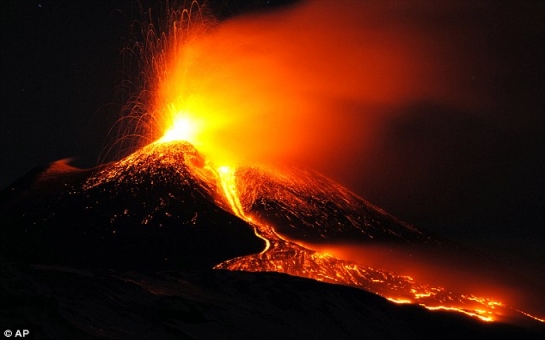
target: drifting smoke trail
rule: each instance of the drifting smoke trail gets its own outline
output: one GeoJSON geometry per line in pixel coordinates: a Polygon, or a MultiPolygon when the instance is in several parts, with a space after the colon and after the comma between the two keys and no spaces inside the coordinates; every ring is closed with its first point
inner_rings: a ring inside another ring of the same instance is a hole
{"type": "Polygon", "coordinates": [[[442,51],[438,51],[429,35],[424,35],[410,22],[399,20],[399,9],[389,10],[376,4],[363,6],[344,2],[333,6],[328,1],[310,1],[280,11],[237,18],[220,23],[214,22],[206,8],[193,1],[185,10],[166,9],[166,21],[154,23],[155,13],[147,12],[148,24],[139,26],[138,35],[142,41],[132,41],[128,50],[140,59],[140,88],[136,97],[131,100],[119,126],[127,128],[121,143],[144,145],[159,138],[181,116],[199,121],[202,127],[191,141],[203,153],[224,159],[252,159],[271,161],[301,162],[329,169],[338,167],[336,163],[350,164],[354,155],[367,152],[378,136],[382,122],[390,117],[397,107],[422,99],[443,100],[448,92],[449,102],[464,103],[449,93],[461,93],[453,88],[442,51]]]}

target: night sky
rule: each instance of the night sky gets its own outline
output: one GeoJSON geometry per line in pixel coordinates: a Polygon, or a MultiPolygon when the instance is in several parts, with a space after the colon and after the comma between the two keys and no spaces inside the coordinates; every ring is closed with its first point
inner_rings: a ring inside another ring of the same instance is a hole
{"type": "MultiPolygon", "coordinates": [[[[514,263],[536,268],[545,264],[544,216],[544,110],[545,76],[543,70],[544,6],[542,1],[511,1],[435,2],[386,1],[382,6],[370,1],[370,7],[381,7],[380,13],[396,11],[396,15],[372,23],[380,29],[391,24],[391,18],[402,21],[404,16],[424,34],[429,33],[436,40],[439,52],[455,51],[444,58],[442,82],[448,85],[438,90],[442,94],[432,98],[419,97],[379,109],[390,113],[381,122],[379,131],[367,149],[357,149],[348,156],[342,153],[329,155],[335,164],[308,159],[306,163],[345,185],[371,202],[400,218],[444,236],[476,246],[514,263]]],[[[118,117],[126,95],[119,87],[124,71],[121,54],[129,33],[130,24],[140,16],[133,1],[24,1],[4,1],[1,16],[2,99],[0,187],[5,187],[34,167],[64,158],[74,158],[75,166],[92,167],[104,159],[109,139],[108,132],[118,117]]],[[[227,6],[216,12],[225,17],[259,8],[265,12],[286,1],[217,1],[227,6]]],[[[343,103],[347,111],[358,111],[363,106],[351,99],[343,103]]],[[[354,12],[364,9],[360,2],[353,2],[354,12]]]]}

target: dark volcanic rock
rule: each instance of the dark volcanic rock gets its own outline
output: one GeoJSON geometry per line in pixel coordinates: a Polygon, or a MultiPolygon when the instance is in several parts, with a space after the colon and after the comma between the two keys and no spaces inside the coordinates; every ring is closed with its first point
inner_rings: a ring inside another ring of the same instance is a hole
{"type": "MultiPolygon", "coordinates": [[[[70,263],[113,268],[132,268],[156,270],[174,268],[209,268],[225,260],[261,251],[264,247],[263,240],[255,236],[252,226],[232,214],[218,187],[218,174],[214,168],[209,166],[192,145],[184,142],[174,142],[163,144],[151,144],[120,161],[89,170],[74,169],[60,161],[34,170],[0,193],[1,255],[34,263],[70,263]]],[[[240,200],[246,212],[274,226],[276,232],[291,239],[312,243],[340,242],[406,244],[437,246],[452,245],[448,242],[395,218],[327,178],[311,171],[293,168],[278,170],[270,168],[241,166],[236,171],[236,186],[240,200]]]]}
{"type": "Polygon", "coordinates": [[[214,202],[215,182],[205,180],[204,161],[191,145],[184,143],[151,145],[118,162],[105,165],[97,169],[85,170],[74,169],[60,162],[36,169],[2,192],[0,206],[0,222],[1,256],[33,263],[55,263],[83,265],[93,267],[153,270],[180,268],[208,268],[227,259],[261,251],[264,247],[264,241],[254,235],[253,227],[222,209],[214,202]]]}
{"type": "Polygon", "coordinates": [[[544,333],[540,330],[523,329],[500,324],[489,324],[444,312],[430,312],[418,306],[395,305],[380,297],[362,290],[274,273],[254,273],[211,270],[185,271],[171,271],[158,274],[146,274],[130,272],[83,270],[66,266],[29,266],[2,262],[0,266],[0,321],[2,329],[28,329],[35,339],[447,339],[539,339],[544,333]]]}
{"type": "Polygon", "coordinates": [[[240,194],[240,199],[246,211],[274,225],[276,231],[289,238],[310,243],[349,242],[361,244],[378,243],[403,244],[414,244],[434,246],[453,245],[450,241],[442,239],[430,232],[424,231],[394,217],[321,174],[306,169],[286,168],[279,170],[267,167],[244,166],[237,169],[237,184],[240,194]]]}

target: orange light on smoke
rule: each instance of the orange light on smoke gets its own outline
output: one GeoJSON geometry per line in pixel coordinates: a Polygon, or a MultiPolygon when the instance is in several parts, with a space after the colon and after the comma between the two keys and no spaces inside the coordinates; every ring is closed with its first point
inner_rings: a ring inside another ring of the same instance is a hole
{"type": "Polygon", "coordinates": [[[152,42],[156,55],[150,55],[147,64],[155,70],[150,75],[153,119],[152,140],[159,140],[169,131],[164,140],[185,139],[197,146],[199,151],[218,164],[235,159],[244,160],[303,162],[333,165],[322,156],[329,155],[342,159],[355,152],[360,154],[372,145],[371,140],[376,137],[379,122],[392,108],[415,97],[435,96],[436,86],[429,84],[429,69],[434,67],[433,79],[436,81],[438,63],[426,42],[409,29],[397,27],[379,31],[371,24],[359,33],[339,36],[338,31],[351,32],[356,21],[352,14],[342,21],[335,5],[325,14],[320,4],[309,3],[306,7],[296,7],[290,12],[271,13],[267,16],[239,18],[210,27],[207,20],[193,20],[190,25],[173,22],[163,35],[155,33],[158,42],[152,42]],[[174,127],[185,120],[198,121],[198,128],[188,136],[184,127],[181,133],[170,131],[179,129],[174,127]],[[417,51],[429,51],[425,61],[417,51]]]}

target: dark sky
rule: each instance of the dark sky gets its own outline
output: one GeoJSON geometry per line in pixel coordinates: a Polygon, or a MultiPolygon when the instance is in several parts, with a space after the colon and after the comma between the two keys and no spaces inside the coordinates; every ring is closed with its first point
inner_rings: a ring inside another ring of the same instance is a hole
{"type": "MultiPolygon", "coordinates": [[[[542,1],[483,1],[469,2],[386,1],[384,6],[372,0],[369,7],[380,6],[397,14],[382,20],[373,16],[373,26],[384,27],[405,21],[436,41],[437,54],[449,52],[442,60],[442,82],[449,85],[436,90],[446,92],[432,98],[421,96],[379,109],[389,112],[380,124],[380,129],[368,147],[348,155],[339,153],[330,164],[309,159],[308,163],[352,189],[363,197],[400,218],[445,236],[477,246],[509,260],[510,255],[530,263],[545,264],[543,223],[544,197],[544,74],[543,70],[544,8],[542,1]]],[[[132,21],[140,17],[132,1],[4,1],[1,16],[2,99],[0,187],[4,187],[35,166],[68,157],[74,157],[76,165],[87,167],[96,164],[104,153],[108,131],[118,117],[124,99],[119,84],[124,72],[121,55],[132,21]]],[[[221,15],[271,7],[268,1],[218,1],[229,6],[221,15]]],[[[361,104],[348,99],[342,103],[345,111],[359,111],[361,104]]],[[[354,11],[362,10],[361,2],[354,2],[354,11]]],[[[288,1],[271,1],[272,5],[288,1]]]]}

